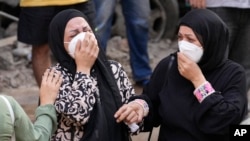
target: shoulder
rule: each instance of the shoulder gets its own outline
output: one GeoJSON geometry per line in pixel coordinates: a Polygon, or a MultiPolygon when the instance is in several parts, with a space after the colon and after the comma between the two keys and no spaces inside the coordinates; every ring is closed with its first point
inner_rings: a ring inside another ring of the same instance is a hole
{"type": "Polygon", "coordinates": [[[15,116],[13,117],[18,116],[14,113],[18,113],[19,116],[20,114],[22,113],[20,112],[25,113],[20,104],[16,101],[14,97],[10,96],[0,93],[0,108],[1,106],[2,110],[7,111],[9,112],[10,108],[12,110],[15,116]]]}
{"type": "Polygon", "coordinates": [[[118,62],[114,60],[108,60],[108,61],[113,72],[121,71],[122,70],[123,71],[124,70],[122,65],[118,62]]]}
{"type": "Polygon", "coordinates": [[[128,78],[128,74],[127,73],[123,67],[119,62],[113,60],[109,60],[110,65],[111,69],[112,72],[116,80],[117,79],[124,78],[128,78]]]}
{"type": "Polygon", "coordinates": [[[53,68],[59,71],[67,71],[67,69],[63,67],[63,66],[58,63],[57,64],[51,67],[52,68],[53,68]]]}
{"type": "Polygon", "coordinates": [[[5,100],[5,99],[9,101],[8,102],[12,105],[17,103],[15,99],[11,96],[10,96],[0,93],[0,100],[2,104],[5,100]],[[3,98],[2,99],[2,97],[3,97],[3,98]]]}
{"type": "Polygon", "coordinates": [[[61,72],[61,74],[65,76],[65,75],[68,76],[66,75],[71,75],[73,74],[69,73],[68,69],[64,67],[58,63],[57,64],[51,67],[51,68],[55,68],[54,69],[61,72]]]}
{"type": "Polygon", "coordinates": [[[243,72],[244,74],[245,71],[243,67],[243,66],[238,63],[231,60],[227,60],[224,66],[225,69],[231,72],[243,72]]]}
{"type": "Polygon", "coordinates": [[[176,54],[174,53],[175,54],[170,54],[170,55],[166,57],[161,60],[160,61],[157,65],[154,71],[156,72],[160,71],[161,72],[165,72],[169,70],[172,66],[174,63],[175,65],[177,60],[176,58],[176,54]]]}
{"type": "MultiPolygon", "coordinates": [[[[215,70],[207,73],[209,74],[206,74],[210,82],[216,82],[214,81],[220,82],[216,85],[221,86],[233,86],[239,85],[243,86],[246,80],[246,75],[243,67],[239,64],[233,61],[229,60],[227,60],[222,66],[216,69],[213,69],[215,70]],[[211,77],[208,77],[209,76],[211,77]]],[[[215,84],[212,85],[215,86],[215,84]]]]}
{"type": "Polygon", "coordinates": [[[114,66],[113,65],[120,68],[121,67],[123,66],[118,62],[114,60],[108,60],[108,61],[110,65],[110,66],[114,66]]]}

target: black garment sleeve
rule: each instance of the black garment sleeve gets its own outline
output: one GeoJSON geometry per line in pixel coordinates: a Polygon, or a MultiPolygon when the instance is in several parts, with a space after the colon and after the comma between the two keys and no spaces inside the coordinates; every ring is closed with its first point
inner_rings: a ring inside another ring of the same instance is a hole
{"type": "Polygon", "coordinates": [[[168,70],[170,66],[169,63],[172,63],[173,59],[174,56],[171,55],[161,60],[154,70],[154,71],[147,86],[145,86],[141,95],[137,95],[137,96],[130,99],[131,100],[138,98],[145,100],[148,103],[149,107],[149,112],[148,116],[144,118],[144,132],[151,131],[153,127],[158,127],[161,123],[161,119],[159,113],[159,105],[160,101],[159,98],[159,94],[162,89],[167,82],[167,78],[168,70]],[[154,104],[154,105],[152,104],[153,102],[154,104]]]}
{"type": "Polygon", "coordinates": [[[200,105],[197,109],[195,117],[196,124],[199,129],[208,134],[220,134],[220,135],[224,134],[229,133],[229,129],[230,125],[235,124],[239,124],[247,113],[247,98],[246,83],[246,79],[244,69],[233,63],[231,63],[225,67],[220,71],[216,73],[218,79],[211,79],[210,82],[216,91],[216,92],[212,94],[203,100],[200,105]]]}

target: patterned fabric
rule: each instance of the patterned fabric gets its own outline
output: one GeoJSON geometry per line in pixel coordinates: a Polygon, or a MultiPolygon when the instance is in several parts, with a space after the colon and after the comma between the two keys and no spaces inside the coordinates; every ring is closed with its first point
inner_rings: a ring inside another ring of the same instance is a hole
{"type": "Polygon", "coordinates": [[[194,94],[200,103],[208,96],[213,93],[215,92],[214,88],[212,87],[210,83],[206,81],[206,82],[197,88],[195,89],[194,94]]]}
{"type": "MultiPolygon", "coordinates": [[[[69,71],[58,64],[54,68],[62,73],[64,80],[59,91],[59,94],[55,103],[56,109],[58,116],[58,128],[56,132],[52,138],[53,141],[69,141],[73,136],[74,141],[78,141],[83,136],[84,132],[84,126],[88,121],[91,112],[92,112],[94,104],[95,104],[96,100],[94,96],[95,93],[99,95],[99,92],[97,84],[97,79],[95,75],[94,70],[91,73],[91,75],[87,75],[80,72],[76,72],[74,79],[71,74],[67,72],[69,71]]],[[[119,89],[122,99],[122,103],[127,103],[129,98],[135,93],[131,83],[126,73],[120,64],[114,61],[110,61],[110,65],[119,89]]]]}

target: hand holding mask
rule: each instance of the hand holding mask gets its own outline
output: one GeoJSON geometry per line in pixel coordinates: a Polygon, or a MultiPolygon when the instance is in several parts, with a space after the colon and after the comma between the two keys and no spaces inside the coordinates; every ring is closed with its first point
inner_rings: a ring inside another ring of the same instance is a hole
{"type": "Polygon", "coordinates": [[[85,37],[85,32],[82,32],[80,33],[76,36],[69,42],[69,46],[68,51],[70,52],[68,52],[71,57],[74,58],[75,58],[75,50],[77,43],[78,39],[79,40],[83,41],[85,37]]]}

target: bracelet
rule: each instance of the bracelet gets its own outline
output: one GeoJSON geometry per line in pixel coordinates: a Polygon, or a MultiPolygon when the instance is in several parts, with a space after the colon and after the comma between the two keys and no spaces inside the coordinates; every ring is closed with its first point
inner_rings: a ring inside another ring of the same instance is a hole
{"type": "Polygon", "coordinates": [[[207,81],[205,83],[201,85],[197,88],[195,89],[194,94],[200,103],[208,96],[213,93],[215,92],[215,91],[211,84],[207,81]]]}
{"type": "Polygon", "coordinates": [[[142,106],[143,110],[143,113],[144,117],[147,116],[147,115],[149,111],[149,106],[148,105],[144,100],[140,99],[136,99],[133,101],[130,102],[134,102],[142,106]]]}

